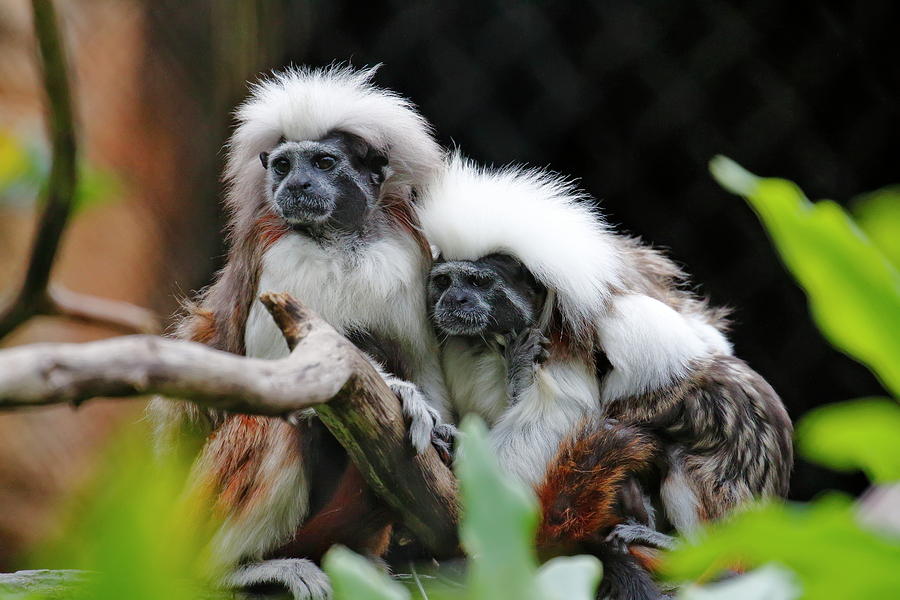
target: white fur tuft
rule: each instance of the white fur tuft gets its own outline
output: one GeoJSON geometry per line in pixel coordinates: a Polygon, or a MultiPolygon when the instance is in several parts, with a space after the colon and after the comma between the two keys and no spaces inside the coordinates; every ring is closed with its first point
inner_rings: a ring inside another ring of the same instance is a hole
{"type": "Polygon", "coordinates": [[[249,190],[262,189],[264,170],[260,167],[258,155],[276,147],[281,137],[291,140],[319,139],[331,131],[338,130],[357,135],[389,157],[389,176],[383,187],[383,194],[394,193],[425,180],[440,166],[443,153],[432,137],[432,128],[409,101],[388,90],[377,87],[371,83],[377,67],[358,70],[345,66],[334,66],[324,69],[292,68],[279,72],[253,86],[250,98],[236,110],[238,125],[231,139],[225,177],[234,186],[249,190]]]}
{"type": "Polygon", "coordinates": [[[542,170],[512,167],[493,169],[479,167],[456,152],[449,158],[444,170],[423,190],[419,205],[419,216],[426,238],[439,248],[443,257],[449,260],[475,260],[496,251],[516,256],[546,287],[555,291],[562,316],[576,331],[596,321],[619,281],[620,257],[611,234],[598,213],[591,207],[588,197],[566,179],[542,170]]]}
{"type": "Polygon", "coordinates": [[[613,368],[604,381],[602,396],[604,402],[627,396],[654,391],[682,378],[689,372],[691,361],[710,355],[713,350],[710,343],[698,334],[693,322],[662,302],[636,293],[616,297],[608,314],[596,323],[600,343],[613,368]]]}

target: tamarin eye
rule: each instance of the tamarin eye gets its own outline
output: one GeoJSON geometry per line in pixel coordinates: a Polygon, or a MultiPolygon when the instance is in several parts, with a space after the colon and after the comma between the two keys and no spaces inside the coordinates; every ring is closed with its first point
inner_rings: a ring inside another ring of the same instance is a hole
{"type": "Polygon", "coordinates": [[[449,276],[444,274],[434,276],[433,282],[436,288],[440,290],[443,290],[450,286],[451,281],[449,276]]]}
{"type": "Polygon", "coordinates": [[[277,158],[272,164],[273,168],[277,174],[284,176],[290,171],[290,162],[285,158],[277,158]]]}
{"type": "Polygon", "coordinates": [[[491,278],[481,274],[473,274],[468,277],[468,280],[471,285],[478,288],[483,288],[487,286],[491,278]]]}
{"type": "Polygon", "coordinates": [[[324,171],[331,169],[336,163],[335,158],[327,155],[323,155],[313,159],[313,165],[317,168],[324,171]]]}

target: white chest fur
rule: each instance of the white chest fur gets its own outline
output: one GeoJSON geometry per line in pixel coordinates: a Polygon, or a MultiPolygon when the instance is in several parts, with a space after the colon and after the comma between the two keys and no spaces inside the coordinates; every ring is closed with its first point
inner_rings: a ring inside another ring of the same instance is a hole
{"type": "MultiPolygon", "coordinates": [[[[424,267],[422,255],[414,240],[397,231],[367,245],[362,251],[351,253],[321,246],[307,237],[294,233],[287,234],[266,251],[257,292],[287,292],[295,296],[342,333],[357,329],[387,336],[416,347],[428,336],[423,330],[425,320],[424,267]]],[[[274,359],[287,355],[287,347],[276,325],[261,303],[253,302],[244,333],[247,356],[274,359]]]]}
{"type": "Polygon", "coordinates": [[[495,352],[485,352],[477,346],[459,338],[451,338],[446,343],[442,351],[442,360],[444,371],[454,410],[461,417],[470,413],[479,414],[491,428],[509,405],[507,389],[507,366],[502,356],[495,352]]]}
{"type": "Polygon", "coordinates": [[[506,363],[499,353],[478,351],[473,345],[458,339],[450,339],[444,347],[442,358],[447,382],[455,411],[461,416],[472,412],[481,416],[490,428],[490,442],[504,469],[529,485],[535,485],[541,481],[548,464],[555,454],[562,439],[572,431],[582,418],[599,413],[599,386],[593,366],[574,361],[566,362],[552,360],[541,368],[534,385],[525,390],[515,406],[510,406],[506,383],[506,363]]]}

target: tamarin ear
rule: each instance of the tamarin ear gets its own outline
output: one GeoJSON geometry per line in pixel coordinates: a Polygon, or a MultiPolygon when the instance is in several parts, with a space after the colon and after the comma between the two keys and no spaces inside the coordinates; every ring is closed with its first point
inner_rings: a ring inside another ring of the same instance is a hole
{"type": "Polygon", "coordinates": [[[371,172],[370,179],[372,183],[378,185],[382,184],[389,174],[388,159],[386,156],[371,148],[364,159],[371,172]]]}
{"type": "Polygon", "coordinates": [[[268,169],[268,163],[269,153],[265,152],[263,152],[259,154],[259,158],[264,169],[268,169]]]}

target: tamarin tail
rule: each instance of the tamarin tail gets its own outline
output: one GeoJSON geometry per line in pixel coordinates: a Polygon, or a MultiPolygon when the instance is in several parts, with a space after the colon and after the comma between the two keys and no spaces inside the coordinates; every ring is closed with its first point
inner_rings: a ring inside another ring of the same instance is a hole
{"type": "Polygon", "coordinates": [[[653,468],[660,449],[660,443],[653,435],[637,428],[610,421],[591,419],[581,423],[576,431],[564,441],[538,489],[538,497],[541,505],[543,520],[538,532],[538,545],[587,541],[595,538],[597,534],[623,522],[629,515],[622,515],[619,509],[620,494],[627,482],[653,468]]]}
{"type": "Polygon", "coordinates": [[[593,419],[585,421],[563,442],[538,491],[543,519],[538,532],[538,547],[588,551],[600,558],[604,566],[604,574],[597,597],[609,600],[656,600],[664,598],[644,563],[632,553],[606,541],[605,537],[612,528],[635,516],[628,509],[624,497],[641,487],[636,483],[636,478],[654,468],[661,449],[659,441],[652,435],[637,428],[610,421],[593,419]]]}

